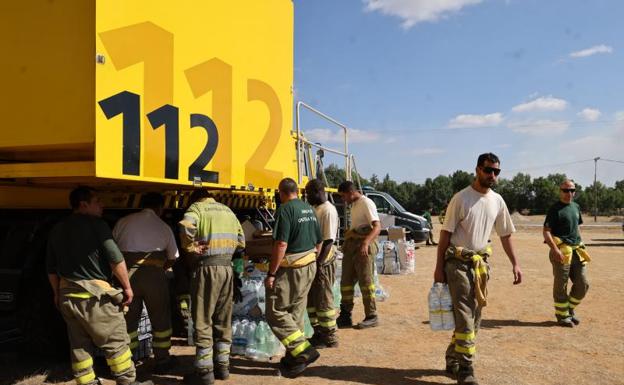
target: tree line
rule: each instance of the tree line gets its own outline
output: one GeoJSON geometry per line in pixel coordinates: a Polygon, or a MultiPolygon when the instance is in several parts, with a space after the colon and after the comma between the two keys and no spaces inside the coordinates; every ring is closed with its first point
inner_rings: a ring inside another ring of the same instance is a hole
{"type": "MultiPolygon", "coordinates": [[[[454,194],[471,184],[476,175],[458,169],[450,175],[440,175],[434,178],[427,178],[424,183],[404,182],[399,183],[391,179],[388,173],[381,180],[375,173],[368,179],[359,176],[362,186],[368,186],[376,190],[386,192],[393,196],[404,208],[411,212],[420,213],[431,208],[434,214],[440,213],[446,206],[454,194]]],[[[523,214],[544,214],[552,204],[559,199],[559,185],[567,178],[565,174],[551,174],[545,177],[532,178],[529,174],[519,173],[510,179],[500,178],[494,188],[504,199],[511,212],[517,211],[523,214]]],[[[624,179],[615,183],[614,187],[608,187],[598,181],[590,186],[584,187],[576,183],[576,194],[574,199],[585,213],[594,214],[594,203],[596,203],[598,215],[615,215],[624,213],[624,179]]],[[[329,186],[335,187],[345,179],[345,172],[334,163],[325,168],[325,173],[329,186]]]]}

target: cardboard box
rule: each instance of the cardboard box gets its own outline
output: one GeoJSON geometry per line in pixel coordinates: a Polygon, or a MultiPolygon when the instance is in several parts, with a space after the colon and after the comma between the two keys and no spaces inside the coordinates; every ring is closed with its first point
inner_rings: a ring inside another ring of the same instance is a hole
{"type": "Polygon", "coordinates": [[[256,238],[246,241],[245,253],[249,258],[254,259],[258,259],[263,257],[270,258],[272,253],[273,240],[272,237],[264,237],[260,238],[256,238]]]}
{"type": "Polygon", "coordinates": [[[390,241],[405,240],[406,240],[406,232],[405,228],[401,227],[391,227],[387,229],[388,233],[388,238],[390,241]]]}

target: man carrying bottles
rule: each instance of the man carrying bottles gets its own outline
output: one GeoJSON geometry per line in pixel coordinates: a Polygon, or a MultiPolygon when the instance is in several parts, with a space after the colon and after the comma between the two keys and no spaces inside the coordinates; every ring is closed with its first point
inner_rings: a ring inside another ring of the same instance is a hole
{"type": "Polygon", "coordinates": [[[514,284],[519,284],[523,278],[511,242],[511,235],[515,229],[503,198],[491,189],[495,184],[500,171],[500,162],[497,156],[491,153],[479,155],[476,170],[476,177],[472,184],[454,195],[447,208],[443,227],[440,233],[434,277],[434,282],[447,282],[453,305],[455,324],[455,330],[446,352],[446,369],[449,374],[457,375],[458,385],[476,385],[477,381],[474,374],[475,338],[480,325],[482,308],[487,305],[487,282],[489,278],[489,270],[488,259],[492,253],[489,238],[493,227],[499,236],[504,250],[513,266],[514,284]]]}

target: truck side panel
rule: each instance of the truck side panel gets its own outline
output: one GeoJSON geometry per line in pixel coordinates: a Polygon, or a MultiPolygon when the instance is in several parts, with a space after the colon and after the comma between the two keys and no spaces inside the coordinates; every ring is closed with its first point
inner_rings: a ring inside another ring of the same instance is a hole
{"type": "Polygon", "coordinates": [[[293,6],[291,1],[279,0],[256,1],[232,0],[226,2],[188,1],[173,3],[163,0],[107,0],[97,2],[96,17],[96,49],[101,58],[96,67],[96,176],[103,178],[154,181],[169,183],[192,184],[193,180],[224,187],[252,185],[256,187],[275,188],[282,177],[297,175],[294,142],[290,135],[292,124],[293,6]]]}

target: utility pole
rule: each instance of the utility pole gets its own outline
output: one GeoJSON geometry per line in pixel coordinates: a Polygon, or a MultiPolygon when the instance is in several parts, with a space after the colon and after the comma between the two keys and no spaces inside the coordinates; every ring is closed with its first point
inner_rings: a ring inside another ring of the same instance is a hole
{"type": "Polygon", "coordinates": [[[595,164],[594,181],[594,221],[597,222],[597,163],[599,159],[600,161],[600,157],[595,157],[594,160],[595,164]]]}

